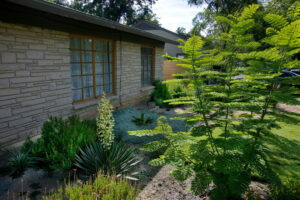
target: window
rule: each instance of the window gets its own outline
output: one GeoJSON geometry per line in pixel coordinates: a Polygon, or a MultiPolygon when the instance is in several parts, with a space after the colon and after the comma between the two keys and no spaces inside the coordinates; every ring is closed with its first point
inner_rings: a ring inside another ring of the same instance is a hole
{"type": "Polygon", "coordinates": [[[142,47],[141,50],[141,57],[142,75],[141,73],[142,86],[149,85],[151,85],[152,81],[153,80],[154,80],[154,60],[154,50],[155,49],[151,48],[142,47]]]}
{"type": "Polygon", "coordinates": [[[104,93],[109,94],[113,93],[113,56],[112,41],[76,36],[71,36],[70,40],[71,62],[72,89],[73,91],[73,102],[79,102],[85,100],[94,98],[99,97],[104,93]]]}

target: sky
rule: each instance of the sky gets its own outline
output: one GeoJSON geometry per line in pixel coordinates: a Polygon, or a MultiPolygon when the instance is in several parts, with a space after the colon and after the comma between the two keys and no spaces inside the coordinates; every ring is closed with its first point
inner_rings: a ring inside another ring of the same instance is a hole
{"type": "Polygon", "coordinates": [[[178,26],[179,27],[184,27],[188,32],[192,27],[192,20],[196,15],[199,12],[203,10],[201,7],[191,6],[188,5],[187,0],[158,0],[152,7],[153,12],[156,14],[162,27],[172,31],[175,32],[178,26]]]}

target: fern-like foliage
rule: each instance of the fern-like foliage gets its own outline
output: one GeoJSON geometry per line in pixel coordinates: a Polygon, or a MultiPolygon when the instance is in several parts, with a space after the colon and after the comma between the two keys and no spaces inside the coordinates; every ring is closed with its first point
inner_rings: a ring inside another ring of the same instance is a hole
{"type": "Polygon", "coordinates": [[[255,173],[259,175],[270,183],[278,184],[278,179],[269,167],[268,163],[265,157],[265,151],[261,144],[263,135],[272,133],[272,129],[279,128],[276,122],[280,116],[271,112],[277,101],[289,104],[296,104],[300,103],[293,95],[297,90],[293,85],[297,84],[298,78],[280,78],[283,69],[299,66],[299,62],[294,55],[299,54],[300,41],[299,26],[300,20],[294,18],[290,21],[280,16],[267,14],[264,19],[272,26],[268,30],[268,36],[261,41],[255,41],[251,31],[255,26],[255,20],[252,18],[259,6],[250,4],[239,16],[221,17],[215,19],[220,23],[226,23],[230,29],[212,37],[213,42],[223,47],[203,51],[203,41],[199,36],[194,36],[186,41],[180,47],[187,56],[183,59],[169,57],[169,59],[180,63],[186,70],[184,74],[184,80],[191,93],[187,96],[167,101],[171,104],[186,104],[194,115],[180,116],[193,126],[188,132],[173,133],[165,118],[159,118],[157,127],[152,130],[140,130],[129,133],[142,136],[147,135],[162,134],[164,139],[147,144],[143,150],[154,151],[165,149],[164,153],[149,163],[153,165],[164,165],[169,164],[176,167],[171,173],[177,180],[184,180],[193,176],[191,188],[196,194],[202,194],[210,183],[214,185],[211,194],[211,198],[220,200],[235,199],[240,199],[243,193],[248,189],[251,179],[251,174],[255,173]],[[261,49],[266,45],[260,43],[267,43],[269,48],[261,49]],[[217,65],[219,70],[214,69],[217,65]]]}

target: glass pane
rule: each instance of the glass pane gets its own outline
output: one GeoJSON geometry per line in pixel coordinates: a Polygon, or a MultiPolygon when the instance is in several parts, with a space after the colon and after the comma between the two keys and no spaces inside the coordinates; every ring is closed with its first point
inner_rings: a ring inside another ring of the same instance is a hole
{"type": "Polygon", "coordinates": [[[93,88],[91,87],[89,88],[84,88],[84,99],[90,98],[94,96],[93,93],[93,88]]]}
{"type": "Polygon", "coordinates": [[[152,67],[152,57],[150,56],[148,56],[148,70],[150,71],[152,67]]]}
{"type": "Polygon", "coordinates": [[[94,49],[98,51],[103,51],[104,45],[104,41],[98,40],[94,40],[94,49]]]}
{"type": "Polygon", "coordinates": [[[112,49],[111,46],[111,42],[98,40],[95,40],[94,43],[94,49],[97,51],[110,51],[112,49]]]}
{"type": "Polygon", "coordinates": [[[104,81],[105,85],[110,83],[111,82],[111,78],[110,80],[111,77],[110,74],[105,74],[104,77],[104,81]]]}
{"type": "Polygon", "coordinates": [[[103,75],[96,75],[96,85],[103,85],[103,75]]]}
{"type": "Polygon", "coordinates": [[[105,71],[104,69],[105,73],[111,73],[111,65],[112,64],[108,63],[106,64],[105,65],[105,71]]]}
{"type": "Polygon", "coordinates": [[[71,74],[74,75],[80,75],[81,73],[81,71],[80,64],[71,64],[71,74]]]}
{"type": "Polygon", "coordinates": [[[82,66],[83,74],[92,74],[92,64],[87,63],[89,64],[82,64],[83,68],[82,66]]]}
{"type": "Polygon", "coordinates": [[[83,87],[93,86],[93,76],[82,76],[83,80],[83,87]]]}
{"type": "Polygon", "coordinates": [[[96,74],[102,74],[103,72],[103,64],[101,63],[96,63],[96,74]]]}
{"type": "Polygon", "coordinates": [[[80,100],[82,99],[82,90],[80,89],[76,89],[78,90],[73,90],[73,101],[80,100]]]}
{"type": "Polygon", "coordinates": [[[111,54],[109,53],[104,53],[103,58],[104,56],[104,62],[108,63],[111,62],[111,54]]]}
{"type": "Polygon", "coordinates": [[[107,84],[109,85],[105,85],[105,93],[108,93],[106,94],[112,93],[112,89],[111,84],[107,84]]]}
{"type": "Polygon", "coordinates": [[[103,94],[103,86],[97,86],[96,89],[96,95],[99,96],[103,94]]]}
{"type": "Polygon", "coordinates": [[[82,39],[82,49],[85,50],[92,50],[92,39],[82,39]]]}
{"type": "Polygon", "coordinates": [[[101,53],[95,53],[95,62],[104,62],[103,54],[101,53]]]}
{"type": "Polygon", "coordinates": [[[80,62],[80,51],[71,51],[71,62],[74,62],[72,63],[76,62],[80,62]]]}
{"type": "Polygon", "coordinates": [[[88,51],[83,51],[82,54],[82,62],[92,62],[92,52],[88,51]]]}
{"type": "Polygon", "coordinates": [[[82,81],[81,76],[73,76],[72,79],[72,85],[74,89],[81,88],[82,88],[82,81]]]}
{"type": "Polygon", "coordinates": [[[76,37],[71,37],[70,40],[70,49],[80,49],[80,43],[81,39],[76,37]]]}

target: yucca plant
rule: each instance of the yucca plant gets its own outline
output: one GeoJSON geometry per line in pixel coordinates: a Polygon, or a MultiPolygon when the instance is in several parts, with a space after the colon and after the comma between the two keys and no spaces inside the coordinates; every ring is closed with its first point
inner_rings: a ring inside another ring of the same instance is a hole
{"type": "Polygon", "coordinates": [[[101,142],[96,142],[91,144],[79,150],[81,151],[76,155],[75,162],[75,166],[77,167],[87,176],[95,175],[100,171],[107,175],[114,175],[124,177],[128,179],[137,180],[134,175],[138,174],[130,171],[141,161],[136,158],[134,150],[126,147],[123,143],[113,143],[108,150],[103,146],[101,142]]]}

